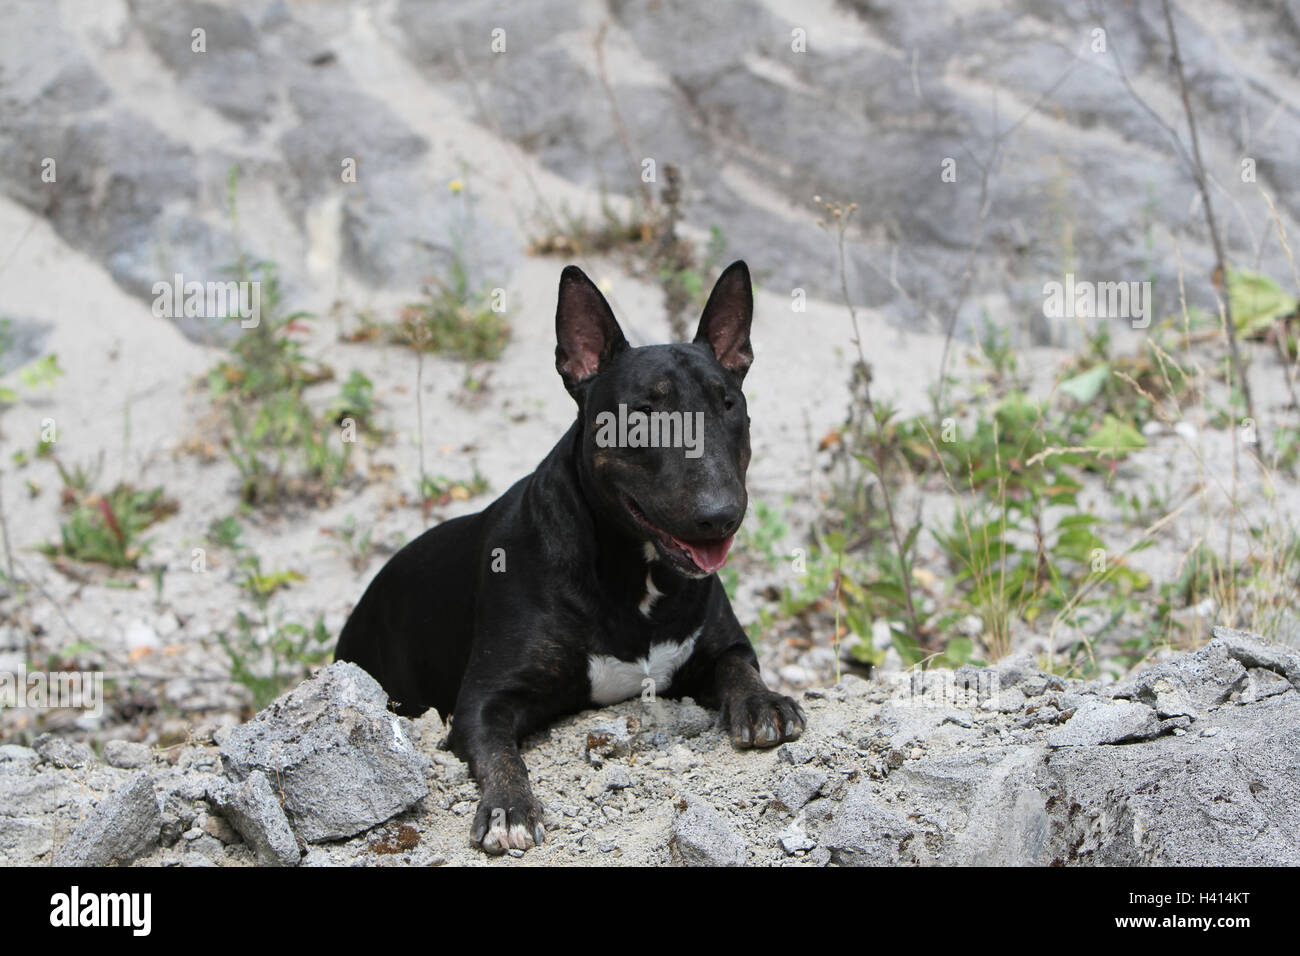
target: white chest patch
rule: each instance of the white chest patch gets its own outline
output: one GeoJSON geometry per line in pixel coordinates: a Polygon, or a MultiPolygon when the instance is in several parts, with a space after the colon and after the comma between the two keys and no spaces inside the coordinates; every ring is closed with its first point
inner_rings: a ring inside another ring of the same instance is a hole
{"type": "Polygon", "coordinates": [[[675,673],[690,657],[702,628],[698,628],[682,643],[662,642],[651,645],[648,655],[635,661],[628,662],[609,655],[590,655],[588,670],[592,702],[601,705],[612,704],[640,695],[648,678],[652,683],[657,694],[667,689],[675,673]]]}

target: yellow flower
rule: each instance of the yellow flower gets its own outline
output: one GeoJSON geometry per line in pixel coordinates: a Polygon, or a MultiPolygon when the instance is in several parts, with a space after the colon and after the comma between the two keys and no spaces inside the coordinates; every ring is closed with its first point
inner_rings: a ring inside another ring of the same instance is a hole
{"type": "Polygon", "coordinates": [[[460,193],[464,188],[464,182],[458,178],[450,181],[449,186],[450,191],[454,193],[460,193]]]}

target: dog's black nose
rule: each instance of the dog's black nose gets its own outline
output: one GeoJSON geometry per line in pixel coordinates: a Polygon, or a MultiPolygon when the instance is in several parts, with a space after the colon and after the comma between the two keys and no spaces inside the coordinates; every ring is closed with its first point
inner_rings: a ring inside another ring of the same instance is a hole
{"type": "Polygon", "coordinates": [[[703,536],[711,536],[724,537],[733,534],[737,529],[743,517],[743,506],[737,501],[709,503],[698,511],[696,521],[697,527],[703,536]]]}

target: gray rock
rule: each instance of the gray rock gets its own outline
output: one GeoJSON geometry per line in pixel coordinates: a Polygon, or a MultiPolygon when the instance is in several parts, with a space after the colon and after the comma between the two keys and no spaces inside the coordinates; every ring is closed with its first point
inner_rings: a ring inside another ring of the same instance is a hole
{"type": "Polygon", "coordinates": [[[779,746],[777,750],[777,756],[779,761],[795,765],[800,765],[808,763],[815,759],[817,755],[813,747],[807,742],[797,741],[779,746]]]}
{"type": "Polygon", "coordinates": [[[1248,668],[1257,668],[1270,671],[1285,678],[1296,688],[1300,690],[1300,654],[1280,645],[1268,643],[1258,636],[1245,631],[1216,626],[1211,630],[1215,639],[1223,643],[1225,650],[1232,658],[1248,668]]]}
{"type": "Polygon", "coordinates": [[[869,780],[860,780],[836,810],[831,825],[821,837],[821,845],[830,850],[833,862],[845,866],[895,865],[911,857],[904,856],[918,833],[901,812],[882,806],[873,794],[869,780]]]}
{"type": "Polygon", "coordinates": [[[676,712],[673,730],[679,736],[685,739],[693,738],[712,729],[715,722],[715,714],[688,698],[682,700],[678,706],[676,712]]]}
{"type": "Polygon", "coordinates": [[[631,751],[633,736],[626,717],[621,717],[614,720],[597,722],[589,730],[584,739],[584,752],[589,762],[596,766],[601,766],[606,759],[626,756],[631,751]]]}
{"type": "Polygon", "coordinates": [[[387,710],[387,695],[372,677],[353,663],[337,662],[325,668],[232,732],[221,752],[228,778],[239,782],[259,769],[274,781],[295,834],[308,842],[346,838],[383,822],[414,805],[427,794],[426,760],[413,745],[408,721],[387,710]]]}
{"type": "Polygon", "coordinates": [[[805,833],[797,829],[792,829],[783,832],[777,836],[777,842],[787,855],[793,855],[800,851],[808,851],[816,848],[817,843],[805,833]]]}
{"type": "Polygon", "coordinates": [[[602,789],[607,790],[621,790],[632,786],[633,782],[628,768],[619,764],[608,766],[602,773],[602,789]]]}
{"type": "Polygon", "coordinates": [[[164,846],[173,846],[181,836],[193,826],[200,812],[194,804],[173,791],[164,795],[159,842],[164,846]]]}
{"type": "Polygon", "coordinates": [[[997,696],[988,702],[987,708],[1002,713],[1014,713],[1023,709],[1027,701],[1026,694],[1018,687],[1011,687],[1001,691],[997,696]]]}
{"type": "Polygon", "coordinates": [[[1230,656],[1226,642],[1216,639],[1194,653],[1176,656],[1115,689],[1113,697],[1130,699],[1148,705],[1161,717],[1183,716],[1198,717],[1206,710],[1220,705],[1245,687],[1247,679],[1245,667],[1230,656]]]}
{"type": "Polygon", "coordinates": [[[745,841],[710,804],[697,797],[688,796],[686,809],[677,816],[672,828],[672,839],[684,863],[689,866],[741,866],[746,863],[748,855],[745,841]]]}
{"type": "Polygon", "coordinates": [[[0,745],[0,772],[30,772],[40,759],[40,755],[33,749],[17,745],[7,744],[9,745],[0,745]]]}
{"type": "Polygon", "coordinates": [[[53,863],[57,866],[103,866],[128,863],[150,850],[158,841],[161,831],[162,817],[151,774],[141,770],[125,784],[100,803],[76,828],[66,842],[56,851],[53,863]]]}
{"type": "Polygon", "coordinates": [[[1293,690],[1293,684],[1285,677],[1272,670],[1256,667],[1248,668],[1248,678],[1247,685],[1242,689],[1240,697],[1242,702],[1249,702],[1293,690]]]}
{"type": "Polygon", "coordinates": [[[34,742],[34,749],[43,761],[55,767],[64,768],[84,767],[93,764],[95,759],[93,750],[86,744],[68,739],[51,733],[46,733],[38,737],[34,742]]]}
{"type": "Polygon", "coordinates": [[[1035,697],[1044,694],[1048,689],[1049,683],[1046,677],[1040,674],[1035,674],[1020,682],[1020,688],[1026,697],[1035,697]]]}
{"type": "Polygon", "coordinates": [[[1050,747],[1086,746],[1118,743],[1148,739],[1164,732],[1154,710],[1144,704],[1122,700],[1111,702],[1089,700],[1078,708],[1073,716],[1062,726],[1050,732],[1046,739],[1050,747]]]}
{"type": "Polygon", "coordinates": [[[1037,665],[1031,654],[1021,653],[999,660],[995,669],[1001,690],[1016,687],[1031,678],[1039,677],[1037,665]]]}
{"type": "Polygon", "coordinates": [[[1060,798],[1053,802],[1051,840],[1057,862],[1121,866],[1146,865],[1189,866],[1300,866],[1295,821],[1300,818],[1300,777],[1276,768],[1300,766],[1300,711],[1290,693],[1248,704],[1223,707],[1212,716],[1218,732],[1210,739],[1194,734],[1164,737],[1139,746],[1057,749],[1046,766],[1047,790],[1060,798]]]}
{"type": "Polygon", "coordinates": [[[110,766],[125,769],[138,769],[146,767],[151,763],[152,755],[150,748],[144,744],[120,740],[110,740],[104,746],[104,760],[110,766]]]}
{"type": "Polygon", "coordinates": [[[785,774],[776,788],[776,798],[792,812],[797,812],[818,794],[827,782],[828,778],[826,774],[814,769],[793,769],[785,774]]]}
{"type": "MultiPolygon", "coordinates": [[[[31,768],[38,757],[31,751],[32,759],[0,764],[0,865],[30,865],[51,851],[56,830],[56,813],[65,796],[57,785],[58,777],[52,772],[36,773],[31,768]]],[[[28,749],[14,746],[11,752],[28,749]]]]}
{"type": "Polygon", "coordinates": [[[257,855],[259,863],[268,866],[294,866],[299,862],[300,851],[286,815],[263,772],[256,769],[239,785],[227,785],[212,796],[216,805],[257,855]]]}

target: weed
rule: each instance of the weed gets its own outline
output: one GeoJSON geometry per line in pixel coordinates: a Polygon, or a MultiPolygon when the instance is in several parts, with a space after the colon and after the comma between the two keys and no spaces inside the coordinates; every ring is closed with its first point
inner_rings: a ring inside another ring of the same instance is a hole
{"type": "Polygon", "coordinates": [[[340,544],[340,549],[345,555],[351,568],[358,573],[363,572],[376,548],[372,539],[372,529],[360,527],[353,515],[348,515],[341,526],[329,529],[324,532],[340,544]]]}
{"type": "Polygon", "coordinates": [[[279,591],[305,579],[300,573],[289,570],[264,571],[259,557],[238,545],[237,525],[213,523],[218,535],[231,544],[239,556],[238,577],[241,586],[256,608],[252,615],[241,609],[237,610],[232,629],[218,633],[217,640],[227,658],[230,678],[250,693],[252,710],[260,710],[317,666],[328,661],[334,639],[321,616],[309,627],[297,622],[285,620],[271,608],[271,598],[279,591]]]}
{"type": "MultiPolygon", "coordinates": [[[[241,499],[248,504],[270,504],[288,497],[327,499],[349,470],[351,446],[331,422],[316,413],[303,394],[308,387],[332,377],[330,369],[309,362],[297,335],[308,330],[309,312],[285,312],[278,270],[273,262],[250,260],[241,250],[229,271],[238,281],[259,284],[261,309],[257,325],[239,329],[230,360],[223,360],[207,374],[212,400],[226,413],[231,428],[221,441],[239,473],[241,499]]],[[[229,185],[229,213],[236,236],[238,220],[236,202],[237,171],[232,168],[229,185]]],[[[238,324],[238,315],[227,320],[238,324]]]]}
{"type": "Polygon", "coordinates": [[[468,361],[498,359],[509,339],[510,329],[504,313],[492,308],[492,292],[472,289],[467,269],[460,254],[453,255],[448,279],[433,279],[425,286],[425,299],[408,306],[402,312],[400,324],[389,332],[390,340],[413,344],[405,327],[412,323],[421,323],[429,333],[421,342],[420,347],[424,350],[468,361]]]}
{"type": "Polygon", "coordinates": [[[60,543],[45,547],[46,553],[84,561],[102,563],[114,568],[135,568],[140,558],[149,552],[150,540],[142,537],[142,532],[152,524],[176,512],[178,507],[175,501],[166,497],[162,488],[139,490],[121,482],[106,493],[100,494],[91,490],[99,471],[79,466],[70,471],[55,460],[64,484],[62,495],[63,508],[67,515],[60,523],[60,543]]]}

